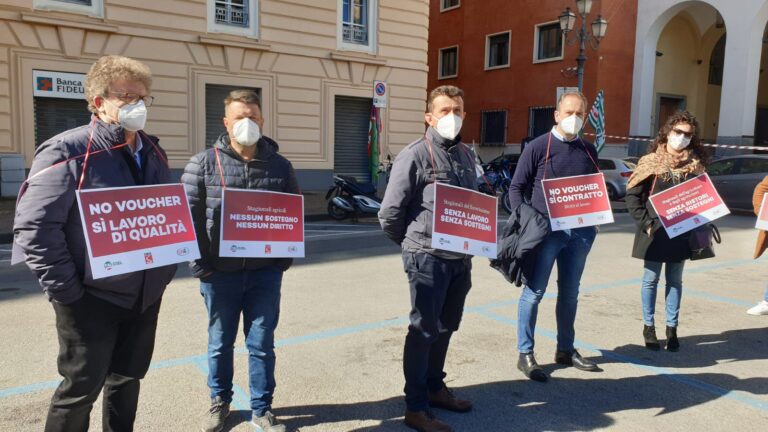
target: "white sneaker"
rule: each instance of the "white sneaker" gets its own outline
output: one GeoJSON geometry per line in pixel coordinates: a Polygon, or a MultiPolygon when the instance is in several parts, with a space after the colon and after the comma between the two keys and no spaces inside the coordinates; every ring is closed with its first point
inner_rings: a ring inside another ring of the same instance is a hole
{"type": "Polygon", "coordinates": [[[764,300],[759,303],[753,307],[748,310],[747,309],[747,314],[758,316],[761,315],[768,315],[768,302],[764,300]]]}

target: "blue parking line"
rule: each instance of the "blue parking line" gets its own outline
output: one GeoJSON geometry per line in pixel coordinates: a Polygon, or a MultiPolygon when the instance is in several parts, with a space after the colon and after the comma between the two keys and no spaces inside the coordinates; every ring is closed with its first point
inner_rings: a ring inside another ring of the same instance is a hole
{"type": "MultiPolygon", "coordinates": [[[[306,335],[292,337],[275,341],[276,347],[285,347],[323,340],[408,323],[408,317],[401,317],[381,321],[319,332],[306,335]]],[[[13,396],[56,388],[59,384],[60,380],[52,380],[15,387],[0,389],[0,399],[13,396]]],[[[153,362],[149,370],[165,369],[183,365],[196,364],[207,359],[207,354],[199,354],[191,356],[153,362]]],[[[735,260],[708,265],[693,269],[686,269],[687,273],[699,273],[727,267],[741,266],[758,263],[768,259],[768,256],[757,260],[735,260]]],[[[641,278],[632,278],[594,285],[582,289],[581,293],[588,293],[640,283],[641,278]]],[[[742,301],[693,290],[686,290],[687,294],[713,301],[723,302],[739,306],[751,305],[742,301]]],[[[514,305],[518,299],[513,299],[479,306],[468,307],[464,310],[469,313],[485,313],[490,309],[514,305]]],[[[237,355],[247,353],[246,347],[239,347],[234,350],[237,355]]],[[[518,288],[513,285],[503,284],[513,288],[510,292],[516,297],[520,296],[517,292],[518,288]]],[[[554,333],[547,333],[542,329],[541,334],[547,337],[557,337],[554,333]]],[[[556,293],[546,293],[545,298],[556,298],[556,293]]]]}
{"type": "MultiPolygon", "coordinates": [[[[576,341],[574,345],[579,349],[592,351],[614,361],[631,365],[655,374],[709,393],[735,401],[763,411],[768,412],[768,403],[715,385],[706,383],[675,372],[667,368],[653,366],[632,357],[619,354],[609,350],[602,349],[594,345],[581,341],[576,341]]],[[[477,314],[512,327],[517,327],[517,320],[496,313],[489,310],[477,310],[477,314]]],[[[557,334],[551,331],[542,329],[537,329],[535,333],[553,340],[557,340],[557,334]]]]}

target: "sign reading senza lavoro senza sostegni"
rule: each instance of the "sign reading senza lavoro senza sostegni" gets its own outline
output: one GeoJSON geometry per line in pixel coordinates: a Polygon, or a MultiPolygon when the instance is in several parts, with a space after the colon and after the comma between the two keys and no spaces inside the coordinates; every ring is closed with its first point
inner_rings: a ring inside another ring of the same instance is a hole
{"type": "Polygon", "coordinates": [[[200,255],[190,211],[183,186],[179,184],[158,185],[82,190],[76,193],[84,230],[92,275],[95,279],[198,259],[200,255]]]}

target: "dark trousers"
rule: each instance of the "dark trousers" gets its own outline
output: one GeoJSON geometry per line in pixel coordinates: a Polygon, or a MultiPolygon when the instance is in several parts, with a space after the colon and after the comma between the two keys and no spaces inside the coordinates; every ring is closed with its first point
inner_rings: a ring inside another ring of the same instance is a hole
{"type": "Polygon", "coordinates": [[[82,298],[71,304],[65,305],[53,303],[60,349],[57,363],[59,372],[64,378],[54,393],[49,409],[45,428],[46,432],[65,431],[88,431],[91,408],[103,387],[103,431],[132,431],[134,423],[140,387],[139,380],[143,378],[149,367],[153,350],[160,300],[142,313],[134,310],[127,310],[85,293],[82,298]]]}
{"type": "Polygon", "coordinates": [[[450,339],[453,332],[458,330],[462,315],[466,296],[471,287],[471,260],[447,260],[425,253],[403,252],[404,267],[409,279],[411,303],[410,323],[404,346],[403,366],[406,384],[404,390],[407,409],[411,411],[424,411],[428,409],[428,392],[438,391],[445,385],[443,381],[446,375],[443,371],[450,339]]]}

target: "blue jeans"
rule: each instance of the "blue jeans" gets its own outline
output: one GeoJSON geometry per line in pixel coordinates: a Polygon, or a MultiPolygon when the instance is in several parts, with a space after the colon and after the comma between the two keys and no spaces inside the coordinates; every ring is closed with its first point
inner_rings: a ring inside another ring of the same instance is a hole
{"type": "Polygon", "coordinates": [[[665,263],[646,260],[644,262],[644,270],[641,288],[641,294],[643,310],[643,321],[646,326],[654,326],[654,320],[655,306],[657,295],[657,289],[661,273],[662,263],[665,267],[665,291],[666,313],[666,325],[669,327],[677,327],[681,301],[682,287],[682,275],[684,267],[684,261],[680,262],[669,262],[665,263]]]}
{"type": "Polygon", "coordinates": [[[208,311],[209,321],[208,361],[209,369],[208,382],[212,399],[218,396],[231,403],[232,395],[234,364],[233,353],[241,312],[243,316],[243,330],[245,337],[245,343],[249,353],[249,383],[252,409],[256,415],[261,416],[271,407],[275,385],[275,367],[274,334],[279,318],[281,284],[283,272],[275,269],[234,272],[216,272],[209,276],[201,279],[200,288],[208,311]]]}
{"type": "Polygon", "coordinates": [[[534,252],[536,259],[531,277],[524,280],[525,285],[520,298],[518,312],[518,349],[520,353],[532,353],[534,348],[534,335],[539,304],[545,292],[555,261],[558,269],[558,293],[556,306],[557,334],[557,351],[573,352],[575,336],[574,324],[576,315],[580,281],[585,265],[587,257],[597,233],[595,226],[568,230],[551,232],[534,252]]]}

